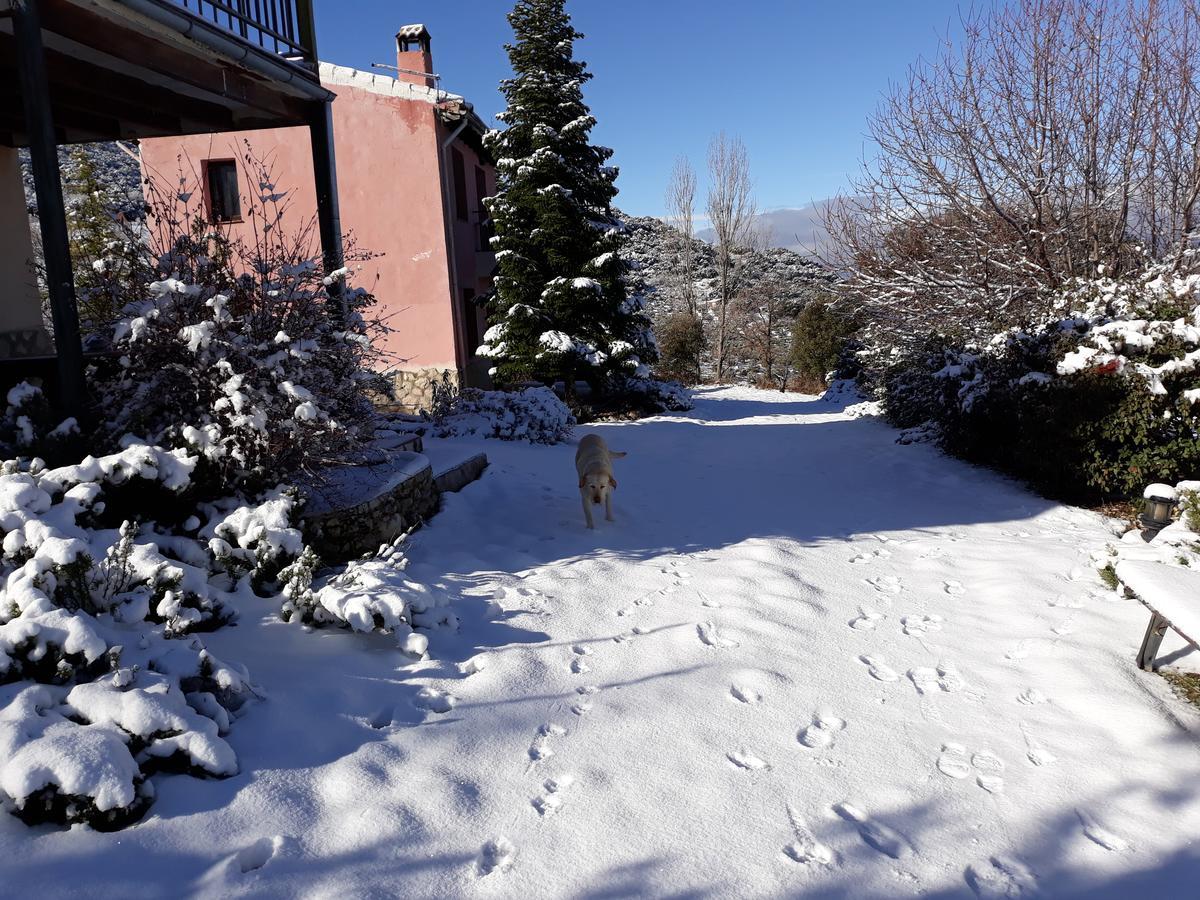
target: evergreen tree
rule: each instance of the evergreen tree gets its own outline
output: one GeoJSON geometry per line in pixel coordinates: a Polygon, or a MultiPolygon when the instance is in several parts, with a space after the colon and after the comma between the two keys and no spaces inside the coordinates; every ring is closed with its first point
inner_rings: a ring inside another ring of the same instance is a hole
{"type": "Polygon", "coordinates": [[[590,132],[596,123],[584,102],[581,88],[591,76],[573,54],[574,41],[583,36],[573,28],[563,0],[518,0],[509,18],[516,40],[506,47],[515,76],[501,83],[508,109],[499,117],[506,127],[487,136],[487,147],[497,161],[498,192],[486,202],[495,230],[498,273],[488,307],[491,324],[479,353],[494,360],[493,376],[504,385],[530,379],[550,383],[562,379],[570,396],[578,378],[603,391],[625,376],[644,377],[657,353],[639,295],[630,295],[625,282],[627,266],[620,256],[626,228],[612,212],[617,169],[607,165],[613,151],[590,143],[590,132]]]}

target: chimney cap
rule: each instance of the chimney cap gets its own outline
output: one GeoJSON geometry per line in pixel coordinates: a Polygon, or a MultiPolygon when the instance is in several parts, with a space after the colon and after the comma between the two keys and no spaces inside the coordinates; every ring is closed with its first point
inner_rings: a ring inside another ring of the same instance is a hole
{"type": "Polygon", "coordinates": [[[397,41],[414,42],[426,44],[430,41],[431,37],[430,33],[424,24],[410,24],[401,27],[396,35],[397,41]]]}

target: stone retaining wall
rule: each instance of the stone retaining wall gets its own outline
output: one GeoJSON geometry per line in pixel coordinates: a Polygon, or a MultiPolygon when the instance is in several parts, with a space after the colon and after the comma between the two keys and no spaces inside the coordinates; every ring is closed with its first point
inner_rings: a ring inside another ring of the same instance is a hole
{"type": "Polygon", "coordinates": [[[397,411],[414,414],[432,406],[434,385],[440,383],[447,374],[452,384],[459,385],[458,373],[450,369],[433,367],[423,369],[398,371],[391,377],[396,400],[388,405],[397,411]]]}
{"type": "Polygon", "coordinates": [[[365,503],[304,518],[303,527],[306,540],[326,563],[348,560],[377,551],[381,545],[390,543],[399,535],[432,516],[439,506],[439,494],[435,486],[431,467],[427,463],[424,468],[404,479],[391,490],[365,503]]]}

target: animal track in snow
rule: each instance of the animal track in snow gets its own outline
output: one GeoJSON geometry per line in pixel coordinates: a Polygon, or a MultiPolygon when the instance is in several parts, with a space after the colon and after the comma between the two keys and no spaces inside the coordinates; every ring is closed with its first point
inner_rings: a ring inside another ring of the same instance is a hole
{"type": "Polygon", "coordinates": [[[1058,594],[1054,599],[1047,601],[1049,606],[1055,608],[1079,609],[1083,607],[1083,601],[1076,597],[1071,597],[1065,594],[1058,594]]]}
{"type": "Polygon", "coordinates": [[[1029,654],[1030,641],[1026,639],[1018,642],[1018,644],[1006,653],[1005,658],[1011,660],[1020,660],[1026,658],[1029,654]]]}
{"type": "Polygon", "coordinates": [[[263,868],[283,847],[288,839],[282,836],[277,835],[272,837],[265,837],[258,840],[234,854],[234,861],[243,874],[263,868]]]}
{"type": "Polygon", "coordinates": [[[883,682],[893,682],[897,681],[899,677],[897,673],[887,665],[883,657],[877,656],[865,656],[859,657],[859,661],[868,667],[868,673],[877,680],[883,682]]]}
{"type": "Polygon", "coordinates": [[[943,617],[935,614],[923,615],[906,616],[901,619],[903,634],[911,636],[917,636],[932,632],[937,632],[942,630],[943,617]]]}
{"type": "Polygon", "coordinates": [[[1031,898],[1038,894],[1036,879],[1030,870],[1015,858],[1001,856],[994,856],[987,860],[969,865],[965,871],[964,876],[968,885],[981,900],[1016,900],[1016,898],[1031,898]]]}
{"type": "Polygon", "coordinates": [[[899,577],[890,575],[888,576],[879,576],[869,579],[865,579],[865,583],[871,586],[878,592],[885,595],[897,595],[901,593],[902,589],[902,584],[899,577]]]}
{"type": "Polygon", "coordinates": [[[824,749],[832,747],[839,732],[845,729],[846,725],[845,721],[835,716],[818,713],[813,718],[812,723],[801,730],[798,735],[798,739],[804,746],[815,749],[824,749]]]}
{"type": "Polygon", "coordinates": [[[1075,633],[1075,627],[1073,623],[1073,619],[1069,618],[1056,625],[1052,630],[1053,633],[1060,636],[1066,636],[1075,633]]]}
{"type": "Polygon", "coordinates": [[[543,783],[544,793],[531,801],[533,806],[541,816],[546,817],[552,815],[560,810],[563,803],[563,794],[574,782],[574,778],[568,774],[554,778],[548,779],[543,783]]]}
{"type": "Polygon", "coordinates": [[[430,687],[420,689],[413,703],[419,708],[440,714],[447,713],[457,705],[457,698],[446,692],[430,687]]]}
{"type": "Polygon", "coordinates": [[[1021,704],[1031,706],[1044,704],[1049,701],[1046,695],[1036,688],[1030,687],[1021,693],[1017,699],[1021,704]]]}
{"type": "Polygon", "coordinates": [[[901,859],[912,851],[911,845],[900,833],[872,819],[863,811],[847,802],[841,802],[831,807],[836,814],[856,827],[861,838],[868,846],[894,859],[901,859]]]}
{"type": "Polygon", "coordinates": [[[564,736],[567,732],[565,728],[556,724],[544,724],[540,728],[528,751],[528,755],[533,762],[541,761],[549,758],[555,754],[550,745],[551,738],[564,736]]]}
{"type": "Polygon", "coordinates": [[[571,662],[570,669],[573,674],[585,674],[591,671],[591,667],[590,666],[583,657],[577,657],[571,662]]]}
{"type": "Polygon", "coordinates": [[[836,863],[836,855],[832,849],[818,841],[806,822],[791,806],[786,806],[787,812],[795,840],[783,848],[783,852],[794,861],[807,866],[811,864],[828,866],[836,863]]]}
{"type": "Polygon", "coordinates": [[[516,853],[515,848],[505,837],[501,836],[484,844],[475,863],[477,873],[481,877],[485,877],[495,872],[505,872],[513,865],[516,853]]]}
{"type": "Polygon", "coordinates": [[[756,754],[743,748],[741,751],[731,751],[726,754],[727,759],[735,766],[741,769],[753,771],[765,769],[769,767],[767,762],[756,754]]]}
{"type": "Polygon", "coordinates": [[[972,766],[978,771],[977,782],[979,786],[990,793],[1002,793],[1004,789],[1004,781],[1001,775],[1006,767],[1002,759],[990,750],[981,750],[972,755],[971,760],[972,766]]]}
{"type": "Polygon", "coordinates": [[[1081,824],[1083,833],[1088,839],[1107,850],[1114,852],[1124,852],[1130,849],[1129,843],[1101,826],[1095,818],[1082,810],[1077,808],[1076,812],[1081,824]]]}
{"type": "Polygon", "coordinates": [[[961,691],[965,686],[965,682],[953,667],[944,663],[935,668],[927,667],[918,667],[910,670],[907,674],[919,694],[923,695],[940,691],[948,693],[955,693],[961,691]]]}
{"type": "Polygon", "coordinates": [[[937,761],[937,767],[943,774],[951,778],[960,779],[968,777],[971,772],[971,767],[966,754],[966,748],[959,744],[953,743],[943,745],[941,754],[937,761]]]}
{"type": "Polygon", "coordinates": [[[1057,758],[1038,741],[1029,734],[1024,724],[1022,722],[1021,729],[1027,748],[1027,758],[1030,763],[1039,767],[1051,765],[1057,762],[1057,758]]]}
{"type": "Polygon", "coordinates": [[[738,642],[725,637],[719,633],[716,625],[711,620],[697,624],[697,633],[701,642],[707,646],[719,649],[731,649],[739,646],[738,642]]]}
{"type": "Polygon", "coordinates": [[[762,695],[750,686],[743,684],[735,683],[730,686],[730,695],[736,700],[744,704],[751,705],[758,704],[762,699],[762,695]]]}
{"type": "Polygon", "coordinates": [[[945,593],[951,596],[964,596],[967,590],[961,582],[954,580],[944,582],[944,589],[945,593]]]}
{"type": "Polygon", "coordinates": [[[865,607],[859,607],[860,615],[848,623],[849,627],[859,631],[867,631],[874,630],[877,624],[883,617],[883,615],[865,607]]]}

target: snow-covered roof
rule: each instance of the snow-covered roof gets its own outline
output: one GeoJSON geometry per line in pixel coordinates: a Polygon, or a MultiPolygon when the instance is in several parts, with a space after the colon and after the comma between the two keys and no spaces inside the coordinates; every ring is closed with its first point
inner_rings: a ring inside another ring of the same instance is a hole
{"type": "Polygon", "coordinates": [[[486,126],[473,111],[473,106],[462,96],[424,85],[401,80],[386,75],[368,72],[321,61],[319,65],[319,72],[322,83],[331,88],[344,87],[355,88],[386,96],[427,103],[438,108],[439,115],[446,121],[453,122],[468,117],[474,130],[481,134],[486,133],[486,126]]]}

